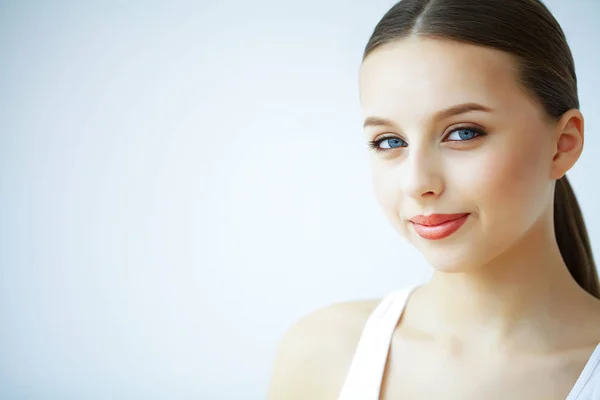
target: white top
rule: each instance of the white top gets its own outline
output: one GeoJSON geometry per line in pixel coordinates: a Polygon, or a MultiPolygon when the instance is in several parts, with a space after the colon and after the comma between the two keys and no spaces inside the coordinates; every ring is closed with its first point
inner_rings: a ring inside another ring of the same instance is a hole
{"type": "MultiPolygon", "coordinates": [[[[410,293],[419,285],[413,285],[406,288],[392,292],[383,299],[370,315],[365,325],[338,400],[378,400],[380,396],[380,391],[391,339],[410,293]]],[[[566,400],[600,400],[600,343],[598,345],[588,360],[566,400]]]]}

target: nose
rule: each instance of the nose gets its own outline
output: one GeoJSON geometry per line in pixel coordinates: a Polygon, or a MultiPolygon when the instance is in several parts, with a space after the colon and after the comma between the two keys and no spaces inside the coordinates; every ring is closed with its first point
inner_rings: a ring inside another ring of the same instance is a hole
{"type": "Polygon", "coordinates": [[[401,168],[403,169],[402,184],[403,193],[408,196],[420,201],[428,197],[433,198],[439,196],[443,189],[443,180],[441,174],[441,159],[437,153],[421,149],[417,151],[409,152],[408,156],[401,168]]]}

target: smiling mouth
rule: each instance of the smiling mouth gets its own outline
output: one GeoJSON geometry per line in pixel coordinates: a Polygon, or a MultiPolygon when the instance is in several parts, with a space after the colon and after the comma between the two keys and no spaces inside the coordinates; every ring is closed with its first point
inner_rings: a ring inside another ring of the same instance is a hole
{"type": "Polygon", "coordinates": [[[461,217],[451,220],[446,221],[438,224],[432,225],[426,225],[417,223],[410,221],[417,234],[422,237],[429,240],[437,240],[445,238],[451,235],[457,231],[467,220],[470,214],[466,214],[461,217]]]}

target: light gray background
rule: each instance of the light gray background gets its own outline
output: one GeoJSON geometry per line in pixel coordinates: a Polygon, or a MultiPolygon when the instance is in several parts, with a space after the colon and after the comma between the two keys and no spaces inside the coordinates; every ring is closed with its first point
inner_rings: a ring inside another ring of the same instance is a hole
{"type": "MultiPolygon", "coordinates": [[[[265,399],[276,347],[283,333],[299,317],[331,302],[373,297],[430,277],[431,270],[419,254],[395,233],[376,204],[371,186],[368,154],[361,126],[357,75],[361,54],[373,28],[394,1],[206,1],[187,2],[1,2],[0,16],[0,399],[265,399]]],[[[595,253],[600,255],[599,171],[600,167],[600,2],[555,0],[547,2],[566,32],[576,60],[582,109],[586,119],[586,146],[580,161],[569,174],[586,218],[595,253]]]]}

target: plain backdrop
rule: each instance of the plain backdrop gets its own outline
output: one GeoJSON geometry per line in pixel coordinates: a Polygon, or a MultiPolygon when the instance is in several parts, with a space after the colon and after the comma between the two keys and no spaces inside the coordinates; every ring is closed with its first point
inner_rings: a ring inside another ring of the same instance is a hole
{"type": "MultiPolygon", "coordinates": [[[[313,310],[335,302],[384,296],[389,291],[430,278],[431,266],[393,230],[374,199],[358,94],[358,70],[364,47],[377,22],[395,2],[386,0],[206,1],[187,2],[157,1],[0,1],[0,399],[265,399],[278,340],[294,321],[313,310]]],[[[569,175],[583,211],[595,254],[600,255],[600,213],[598,209],[600,157],[600,2],[595,0],[547,0],[548,5],[563,26],[575,57],[586,136],[585,151],[569,175]]]]}

